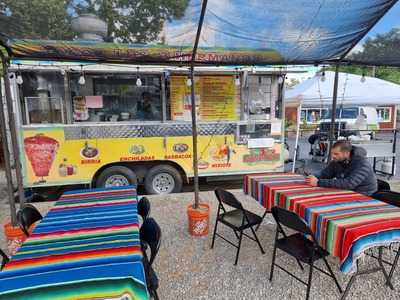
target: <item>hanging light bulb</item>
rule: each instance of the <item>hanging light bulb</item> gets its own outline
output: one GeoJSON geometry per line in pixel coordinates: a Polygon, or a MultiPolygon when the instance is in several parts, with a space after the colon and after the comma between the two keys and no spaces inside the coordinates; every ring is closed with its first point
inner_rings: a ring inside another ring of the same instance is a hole
{"type": "Polygon", "coordinates": [[[85,78],[83,74],[79,77],[78,83],[81,85],[85,85],[85,78]]]}
{"type": "Polygon", "coordinates": [[[321,77],[321,82],[325,82],[326,78],[325,73],[325,71],[323,71],[321,77]]]}
{"type": "Polygon", "coordinates": [[[191,85],[192,87],[192,82],[191,78],[188,78],[186,82],[186,85],[190,87],[191,85]]]}
{"type": "Polygon", "coordinates": [[[20,70],[20,64],[18,64],[18,71],[16,79],[17,84],[20,85],[23,83],[23,79],[21,74],[19,70],[20,70]]]}
{"type": "Polygon", "coordinates": [[[363,72],[360,80],[362,84],[363,83],[366,81],[365,73],[363,72]]]}
{"type": "Polygon", "coordinates": [[[142,82],[139,76],[136,81],[136,86],[141,87],[142,86],[142,82]]]}
{"type": "Polygon", "coordinates": [[[278,82],[279,84],[283,84],[284,81],[283,76],[279,76],[278,78],[278,82]]]}
{"type": "Polygon", "coordinates": [[[236,75],[235,80],[235,86],[240,86],[241,83],[239,75],[236,75]]]}
{"type": "Polygon", "coordinates": [[[78,83],[81,85],[85,85],[85,81],[86,83],[83,71],[83,65],[81,65],[81,74],[79,78],[78,83]]]}
{"type": "Polygon", "coordinates": [[[16,78],[16,81],[18,85],[24,84],[23,83],[23,79],[21,74],[19,73],[16,78]]]}
{"type": "Polygon", "coordinates": [[[252,66],[251,71],[253,74],[257,72],[256,71],[255,66],[252,66]]]}

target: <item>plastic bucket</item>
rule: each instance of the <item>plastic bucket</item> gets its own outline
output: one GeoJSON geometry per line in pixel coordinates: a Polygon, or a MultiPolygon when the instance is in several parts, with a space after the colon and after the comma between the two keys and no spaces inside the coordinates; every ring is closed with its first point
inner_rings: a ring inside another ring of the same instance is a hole
{"type": "Polygon", "coordinates": [[[7,240],[7,245],[8,251],[11,256],[15,254],[26,238],[26,236],[19,226],[13,226],[10,221],[9,223],[4,224],[4,230],[5,236],[7,240]]]}
{"type": "Polygon", "coordinates": [[[204,236],[208,234],[209,230],[209,205],[205,203],[200,203],[198,209],[194,209],[193,205],[192,204],[187,207],[189,230],[190,235],[195,236],[204,236]]]}

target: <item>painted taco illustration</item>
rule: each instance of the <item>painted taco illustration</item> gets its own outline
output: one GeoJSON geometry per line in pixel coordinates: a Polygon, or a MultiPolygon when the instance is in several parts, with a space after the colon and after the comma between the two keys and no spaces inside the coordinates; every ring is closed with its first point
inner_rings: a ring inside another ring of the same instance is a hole
{"type": "Polygon", "coordinates": [[[38,134],[32,137],[28,137],[24,139],[24,147],[27,157],[31,164],[34,174],[38,177],[42,177],[41,182],[45,182],[44,181],[43,177],[49,176],[49,173],[56,155],[59,148],[59,142],[56,140],[43,134],[38,134]]]}

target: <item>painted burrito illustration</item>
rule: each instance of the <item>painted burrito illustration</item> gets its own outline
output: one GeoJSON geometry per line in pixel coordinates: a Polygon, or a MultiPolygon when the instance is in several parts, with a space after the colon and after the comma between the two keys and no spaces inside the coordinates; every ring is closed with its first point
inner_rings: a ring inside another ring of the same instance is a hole
{"type": "Polygon", "coordinates": [[[41,177],[48,176],[59,147],[59,142],[51,137],[46,136],[42,134],[39,134],[32,137],[24,138],[24,146],[27,157],[31,164],[35,176],[41,177]]]}

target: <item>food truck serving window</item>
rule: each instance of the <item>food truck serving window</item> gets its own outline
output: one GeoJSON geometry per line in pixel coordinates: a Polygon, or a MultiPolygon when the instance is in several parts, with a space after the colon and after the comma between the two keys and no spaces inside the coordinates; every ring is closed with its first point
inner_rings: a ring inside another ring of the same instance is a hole
{"type": "Polygon", "coordinates": [[[22,75],[23,83],[20,85],[19,92],[22,97],[20,97],[21,101],[23,102],[21,106],[22,119],[24,124],[37,124],[60,123],[64,123],[65,119],[65,108],[63,104],[64,88],[63,76],[58,72],[23,72],[22,75]]]}
{"type": "Polygon", "coordinates": [[[84,81],[79,74],[73,76],[71,83],[71,91],[74,121],[78,122],[82,121],[87,122],[96,122],[145,121],[162,121],[161,88],[161,79],[159,75],[141,75],[137,76],[127,75],[109,75],[85,74],[84,81]]]}

